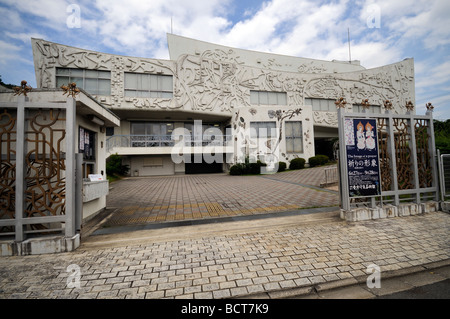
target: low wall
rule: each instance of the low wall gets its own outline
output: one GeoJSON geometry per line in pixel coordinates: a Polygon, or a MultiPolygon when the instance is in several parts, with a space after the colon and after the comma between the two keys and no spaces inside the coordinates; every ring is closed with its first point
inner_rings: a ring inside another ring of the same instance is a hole
{"type": "Polygon", "coordinates": [[[375,219],[408,216],[437,211],[439,210],[439,202],[433,201],[423,203],[419,204],[413,203],[401,204],[397,206],[391,205],[385,205],[381,207],[370,208],[366,207],[355,208],[349,211],[341,210],[340,215],[341,219],[344,219],[348,221],[359,221],[375,219]]]}
{"type": "Polygon", "coordinates": [[[0,256],[19,256],[43,254],[59,253],[72,251],[79,247],[80,243],[80,235],[76,234],[74,237],[52,236],[27,239],[21,242],[17,242],[13,240],[9,240],[0,241],[0,256]]]}
{"type": "Polygon", "coordinates": [[[441,210],[445,212],[450,213],[450,201],[443,201],[445,202],[441,202],[441,210]]]}

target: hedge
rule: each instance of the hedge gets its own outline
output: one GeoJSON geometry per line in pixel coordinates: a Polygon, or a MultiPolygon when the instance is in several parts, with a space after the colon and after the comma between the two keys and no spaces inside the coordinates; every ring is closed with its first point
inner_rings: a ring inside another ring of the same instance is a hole
{"type": "Polygon", "coordinates": [[[287,164],[284,162],[280,161],[278,164],[278,172],[281,172],[286,170],[287,164]]]}
{"type": "Polygon", "coordinates": [[[309,158],[309,163],[310,167],[313,167],[322,165],[326,164],[329,160],[329,157],[325,155],[316,155],[316,156],[309,158]]]}
{"type": "Polygon", "coordinates": [[[289,170],[303,169],[305,165],[305,159],[301,158],[295,158],[290,161],[289,170]]]}

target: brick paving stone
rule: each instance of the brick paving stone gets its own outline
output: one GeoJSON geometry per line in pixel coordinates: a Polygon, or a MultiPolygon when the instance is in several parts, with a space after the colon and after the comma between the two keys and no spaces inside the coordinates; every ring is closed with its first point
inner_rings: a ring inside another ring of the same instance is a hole
{"type": "MultiPolygon", "coordinates": [[[[316,167],[267,176],[245,176],[213,175],[190,175],[166,177],[151,177],[129,178],[115,182],[107,198],[108,206],[117,208],[104,226],[112,226],[157,222],[171,220],[206,218],[221,216],[231,216],[284,211],[301,207],[312,207],[338,205],[338,199],[337,192],[327,191],[321,191],[307,186],[318,187],[324,176],[324,167],[316,167]],[[196,201],[187,202],[188,198],[196,198],[196,201]],[[155,216],[142,218],[144,212],[148,216],[155,216]],[[297,196],[300,192],[304,196],[297,196]]],[[[140,249],[132,256],[137,258],[142,256],[140,249]]],[[[240,256],[242,261],[248,256],[240,256]]]]}
{"type": "Polygon", "coordinates": [[[194,298],[197,299],[212,299],[213,297],[213,293],[211,292],[197,292],[199,293],[194,293],[194,298]]]}
{"type": "Polygon", "coordinates": [[[221,289],[223,290],[219,290],[213,291],[213,297],[216,299],[227,298],[231,297],[231,293],[229,289],[221,289]]]}
{"type": "Polygon", "coordinates": [[[440,212],[418,215],[350,223],[339,221],[320,224],[295,225],[281,228],[272,227],[251,231],[204,235],[183,240],[143,242],[135,245],[129,244],[125,247],[87,248],[82,245],[71,253],[31,256],[0,257],[0,298],[187,298],[226,298],[267,291],[291,288],[368,275],[365,270],[370,263],[375,263],[381,267],[381,271],[395,270],[450,259],[450,244],[447,237],[450,232],[450,215],[440,212]],[[69,275],[66,271],[67,266],[75,263],[81,266],[80,288],[67,288],[69,275]],[[196,257],[200,264],[187,268],[196,257]],[[257,257],[251,260],[245,260],[245,256],[257,257]],[[178,265],[175,270],[169,268],[178,265]],[[140,260],[146,255],[147,260],[140,260]]]}

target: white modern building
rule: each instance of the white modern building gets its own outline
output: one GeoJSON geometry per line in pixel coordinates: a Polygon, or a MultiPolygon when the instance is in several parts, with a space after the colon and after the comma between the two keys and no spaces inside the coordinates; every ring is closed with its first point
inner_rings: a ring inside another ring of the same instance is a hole
{"type": "Polygon", "coordinates": [[[400,62],[372,69],[366,69],[357,61],[325,61],[237,49],[168,34],[170,60],[165,60],[123,56],[91,51],[32,38],[32,44],[37,84],[39,88],[57,88],[73,81],[121,119],[120,127],[106,127],[108,153],[122,155],[126,164],[130,165],[130,175],[137,176],[217,172],[227,170],[230,164],[255,155],[260,159],[276,150],[277,160],[287,162],[296,157],[307,159],[317,154],[331,154],[330,140],[337,137],[337,116],[335,102],[340,97],[346,98],[346,111],[361,111],[361,100],[368,99],[371,106],[368,112],[384,112],[384,101],[391,100],[395,113],[405,113],[408,100],[415,104],[414,59],[406,59],[400,62]],[[200,154],[210,154],[209,158],[200,154]]]}

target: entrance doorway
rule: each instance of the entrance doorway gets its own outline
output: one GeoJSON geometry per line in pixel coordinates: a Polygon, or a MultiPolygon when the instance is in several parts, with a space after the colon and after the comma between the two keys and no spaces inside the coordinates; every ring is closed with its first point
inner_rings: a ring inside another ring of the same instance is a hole
{"type": "MultiPolygon", "coordinates": [[[[185,163],[185,174],[202,174],[215,173],[219,173],[223,172],[223,163],[219,163],[215,162],[211,163],[206,163],[202,156],[202,162],[197,164],[194,160],[194,155],[191,155],[191,163],[185,163]]],[[[198,163],[198,158],[197,161],[198,163]]]]}

